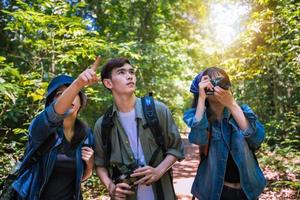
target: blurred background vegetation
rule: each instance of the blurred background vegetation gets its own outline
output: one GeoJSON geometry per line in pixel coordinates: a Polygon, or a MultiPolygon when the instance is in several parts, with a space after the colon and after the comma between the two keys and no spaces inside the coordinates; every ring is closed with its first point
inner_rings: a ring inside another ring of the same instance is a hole
{"type": "MultiPolygon", "coordinates": [[[[258,154],[265,171],[279,172],[276,177],[269,178],[272,188],[289,188],[296,191],[295,195],[299,197],[300,149],[300,3],[296,0],[221,0],[202,1],[198,0],[79,0],[0,0],[0,155],[0,176],[1,182],[23,152],[27,138],[29,122],[44,108],[44,95],[49,81],[58,74],[65,73],[75,77],[93,62],[97,54],[102,56],[102,65],[109,59],[115,57],[128,57],[137,68],[138,84],[137,96],[141,96],[152,90],[155,97],[169,106],[183,134],[186,129],[181,119],[183,111],[190,106],[192,96],[189,92],[189,83],[205,67],[217,65],[223,67],[230,75],[233,82],[234,95],[239,102],[249,104],[259,117],[266,127],[267,137],[262,149],[258,154]]],[[[89,106],[80,116],[92,127],[97,119],[111,103],[111,95],[100,84],[86,89],[89,99],[89,106]]],[[[105,193],[97,178],[93,177],[85,185],[96,189],[96,195],[105,193]]]]}

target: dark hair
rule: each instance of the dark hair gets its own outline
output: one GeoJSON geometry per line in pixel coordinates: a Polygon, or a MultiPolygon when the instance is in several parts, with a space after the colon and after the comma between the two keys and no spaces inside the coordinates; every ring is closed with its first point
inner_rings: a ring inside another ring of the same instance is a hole
{"type": "Polygon", "coordinates": [[[225,81],[229,83],[231,86],[231,83],[229,77],[226,72],[222,69],[218,67],[214,66],[215,67],[210,67],[204,70],[203,74],[204,75],[202,76],[207,75],[211,78],[216,74],[220,74],[224,77],[225,81]]]}
{"type": "MultiPolygon", "coordinates": [[[[76,118],[74,126],[74,134],[72,138],[71,143],[72,147],[74,148],[84,139],[87,134],[88,130],[88,126],[82,121],[80,119],[76,118]]],[[[81,91],[79,94],[80,99],[80,103],[81,105],[78,111],[78,113],[86,106],[87,102],[87,98],[85,94],[81,91]]]]}
{"type": "Polygon", "coordinates": [[[76,118],[74,126],[74,134],[72,138],[71,143],[72,148],[74,148],[78,145],[79,145],[81,141],[85,138],[88,132],[88,128],[86,124],[77,118],[76,118]]]}
{"type": "MultiPolygon", "coordinates": [[[[209,121],[210,122],[214,121],[213,118],[214,115],[213,114],[211,110],[210,105],[207,99],[205,100],[206,114],[207,118],[209,121]]],[[[192,106],[190,107],[195,108],[196,108],[198,103],[199,94],[194,94],[193,100],[192,102],[192,106]]]]}
{"type": "MultiPolygon", "coordinates": [[[[222,69],[218,67],[214,66],[215,67],[210,67],[204,70],[203,72],[203,76],[208,75],[211,79],[214,75],[219,74],[221,74],[225,79],[225,81],[229,83],[231,86],[231,83],[229,77],[226,72],[222,69]]],[[[215,117],[210,107],[208,100],[206,98],[205,103],[207,119],[211,122],[215,120],[215,117]]],[[[199,94],[194,94],[194,96],[191,107],[194,108],[196,108],[198,103],[199,94]]]]}
{"type": "Polygon", "coordinates": [[[130,61],[126,58],[114,58],[110,60],[103,66],[103,67],[101,71],[101,77],[102,83],[104,79],[109,79],[111,78],[112,70],[118,68],[122,67],[126,63],[131,65],[130,61]]]}

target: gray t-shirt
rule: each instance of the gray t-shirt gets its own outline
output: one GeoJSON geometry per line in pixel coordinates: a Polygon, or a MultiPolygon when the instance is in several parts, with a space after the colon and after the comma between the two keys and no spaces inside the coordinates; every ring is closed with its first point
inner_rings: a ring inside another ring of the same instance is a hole
{"type": "MultiPolygon", "coordinates": [[[[143,151],[137,130],[137,125],[135,117],[135,109],[132,110],[132,111],[124,113],[125,112],[118,112],[121,123],[127,135],[130,145],[131,148],[133,152],[135,159],[139,165],[146,165],[145,159],[143,151]]],[[[138,185],[137,199],[140,200],[154,200],[154,194],[151,186],[142,185],[138,185]]]]}

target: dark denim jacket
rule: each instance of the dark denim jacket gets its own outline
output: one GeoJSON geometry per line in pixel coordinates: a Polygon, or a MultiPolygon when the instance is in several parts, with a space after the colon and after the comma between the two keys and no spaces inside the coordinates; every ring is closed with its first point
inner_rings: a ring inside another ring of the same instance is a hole
{"type": "MultiPolygon", "coordinates": [[[[17,180],[13,182],[13,187],[19,194],[22,199],[38,200],[49,178],[52,173],[55,163],[57,155],[57,147],[61,144],[63,137],[63,127],[62,127],[64,116],[56,114],[53,107],[53,104],[51,104],[41,113],[33,120],[29,128],[29,140],[24,157],[23,162],[24,164],[40,145],[52,134],[56,134],[54,144],[51,148],[49,152],[45,153],[41,159],[30,168],[25,171],[17,180]]],[[[76,151],[76,193],[75,199],[80,199],[80,185],[84,170],[85,166],[81,158],[81,148],[83,144],[87,145],[93,148],[94,144],[94,140],[93,135],[91,129],[88,129],[88,133],[85,139],[77,146],[76,151]]]]}
{"type": "MultiPolygon", "coordinates": [[[[229,112],[225,107],[223,120],[218,125],[218,122],[212,124],[211,139],[207,158],[202,161],[199,166],[197,172],[192,188],[192,194],[202,200],[219,200],[222,191],[224,180],[228,155],[231,152],[233,158],[236,163],[239,170],[241,187],[249,200],[256,199],[263,191],[266,184],[266,180],[254,156],[253,151],[258,148],[265,138],[265,133],[263,125],[258,121],[256,116],[248,105],[243,105],[241,107],[250,125],[248,129],[244,131],[240,129],[233,117],[231,117],[229,112]]],[[[200,121],[196,121],[195,116],[196,109],[193,108],[188,110],[184,114],[184,121],[191,129],[189,136],[189,141],[194,144],[201,145],[208,143],[207,130],[209,123],[205,113],[200,121]]]]}

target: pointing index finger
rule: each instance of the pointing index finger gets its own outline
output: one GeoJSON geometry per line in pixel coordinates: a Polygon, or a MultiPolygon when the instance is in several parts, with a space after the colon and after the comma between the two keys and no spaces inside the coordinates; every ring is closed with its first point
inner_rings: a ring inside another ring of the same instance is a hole
{"type": "Polygon", "coordinates": [[[91,69],[96,72],[97,69],[100,64],[100,60],[101,60],[100,56],[97,56],[97,57],[94,63],[92,64],[91,69]]]}

